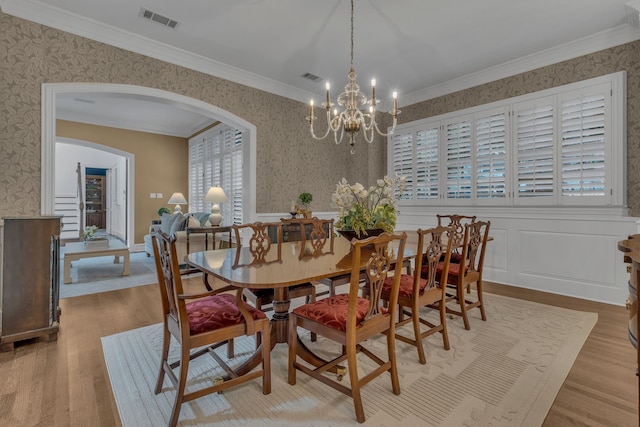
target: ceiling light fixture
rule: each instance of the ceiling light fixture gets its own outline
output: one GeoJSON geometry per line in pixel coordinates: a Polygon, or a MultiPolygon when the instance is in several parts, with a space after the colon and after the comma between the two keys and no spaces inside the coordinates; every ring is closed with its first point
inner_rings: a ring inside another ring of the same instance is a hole
{"type": "Polygon", "coordinates": [[[330,83],[326,82],[326,102],[321,104],[326,110],[327,128],[323,136],[316,136],[314,129],[314,122],[318,119],[314,115],[314,100],[310,101],[310,114],[306,119],[310,124],[310,131],[313,138],[318,140],[326,138],[333,130],[335,143],[339,144],[343,140],[345,133],[348,135],[351,155],[355,153],[355,137],[361,130],[366,141],[372,143],[375,132],[383,136],[393,135],[397,122],[397,116],[400,112],[397,108],[397,92],[393,92],[393,106],[390,112],[393,118],[392,126],[388,133],[381,132],[375,119],[377,101],[375,95],[375,79],[371,81],[372,89],[371,100],[367,100],[366,95],[361,91],[356,81],[356,75],[354,67],[353,41],[354,15],[354,0],[351,0],[351,66],[348,75],[349,81],[344,90],[337,98],[337,104],[345,109],[339,113],[337,108],[331,111],[334,105],[331,101],[330,94],[330,83]],[[368,110],[363,111],[359,108],[369,104],[368,110]]]}

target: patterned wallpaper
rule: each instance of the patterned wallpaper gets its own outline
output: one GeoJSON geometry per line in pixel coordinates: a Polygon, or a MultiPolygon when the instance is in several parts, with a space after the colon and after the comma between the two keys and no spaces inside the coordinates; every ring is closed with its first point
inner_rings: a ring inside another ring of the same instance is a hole
{"type": "MultiPolygon", "coordinates": [[[[331,140],[317,141],[310,137],[304,117],[307,113],[307,106],[295,101],[97,42],[4,14],[0,12],[0,140],[0,217],[10,215],[30,215],[40,213],[40,92],[42,83],[59,82],[98,82],[140,85],[174,92],[213,104],[247,120],[257,126],[257,213],[287,212],[291,199],[306,190],[315,196],[310,209],[316,211],[329,211],[331,195],[339,178],[369,183],[386,172],[386,143],[381,137],[372,144],[359,144],[356,156],[350,156],[348,144],[335,145],[331,140]]],[[[622,70],[627,70],[628,104],[628,203],[634,216],[640,216],[640,169],[637,160],[640,156],[640,113],[638,103],[640,95],[640,42],[634,42],[546,67],[410,106],[402,106],[401,123],[622,70]]]]}
{"type": "Polygon", "coordinates": [[[257,213],[288,212],[291,200],[305,190],[315,196],[310,209],[317,211],[330,211],[330,194],[341,177],[366,182],[375,179],[384,166],[384,147],[379,143],[360,145],[356,156],[350,156],[348,144],[337,145],[331,140],[316,141],[311,138],[304,118],[309,109],[302,103],[97,42],[5,14],[0,12],[0,119],[0,217],[12,215],[31,215],[40,213],[41,101],[41,84],[57,82],[98,82],[139,85],[161,89],[208,102],[245,119],[257,126],[257,213]]]}

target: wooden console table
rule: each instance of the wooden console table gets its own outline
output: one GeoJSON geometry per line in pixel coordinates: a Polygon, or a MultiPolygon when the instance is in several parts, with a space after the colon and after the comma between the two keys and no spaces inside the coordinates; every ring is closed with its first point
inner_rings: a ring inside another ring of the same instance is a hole
{"type": "MultiPolygon", "coordinates": [[[[215,237],[217,233],[228,233],[229,236],[227,241],[228,245],[227,247],[231,247],[232,243],[232,226],[219,226],[215,227],[186,227],[186,239],[187,254],[190,254],[189,237],[192,234],[205,234],[205,250],[209,250],[208,245],[208,234],[212,234],[212,246],[211,250],[216,250],[216,242],[215,237]]],[[[221,240],[218,249],[221,249],[223,240],[221,240]]]]}

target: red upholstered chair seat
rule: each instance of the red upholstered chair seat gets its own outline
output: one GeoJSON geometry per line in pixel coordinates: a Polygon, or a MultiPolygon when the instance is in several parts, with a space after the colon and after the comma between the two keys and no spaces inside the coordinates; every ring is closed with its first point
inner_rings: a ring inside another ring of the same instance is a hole
{"type": "MultiPolygon", "coordinates": [[[[456,263],[450,263],[449,266],[448,278],[448,282],[451,283],[458,280],[456,279],[460,273],[460,264],[456,263]]],[[[428,265],[424,265],[421,270],[421,277],[427,277],[429,268],[428,265]]],[[[442,262],[438,263],[437,272],[439,274],[441,273],[444,265],[442,262]]],[[[467,268],[465,266],[465,271],[467,268]]]]}
{"type": "MultiPolygon", "coordinates": [[[[215,330],[221,328],[244,323],[244,319],[237,305],[235,296],[228,294],[218,294],[185,304],[190,327],[190,332],[192,335],[215,330]]],[[[256,309],[247,304],[244,304],[255,320],[266,318],[266,316],[263,312],[256,309]]]]}
{"type": "MultiPolygon", "coordinates": [[[[309,303],[295,309],[293,313],[341,331],[346,331],[346,325],[349,295],[347,294],[341,294],[335,296],[322,299],[313,303],[309,303]]],[[[369,300],[364,298],[357,298],[356,326],[361,323],[369,308],[369,300]]]]}
{"type": "MultiPolygon", "coordinates": [[[[399,297],[411,298],[413,291],[413,282],[414,278],[410,275],[402,274],[400,281],[399,293],[399,297]]],[[[387,277],[384,282],[382,290],[383,295],[387,295],[391,292],[393,281],[393,277],[387,277]]],[[[420,292],[423,291],[427,284],[427,280],[421,278],[419,285],[420,292]]]]}

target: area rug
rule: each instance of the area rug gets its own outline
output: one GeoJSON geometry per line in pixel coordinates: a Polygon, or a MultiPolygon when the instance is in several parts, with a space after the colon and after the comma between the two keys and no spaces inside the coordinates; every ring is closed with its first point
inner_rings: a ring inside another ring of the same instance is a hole
{"type": "MultiPolygon", "coordinates": [[[[577,355],[597,320],[597,314],[580,312],[494,295],[485,295],[488,320],[482,322],[477,309],[470,312],[471,330],[465,330],[459,317],[447,321],[452,349],[444,351],[440,335],[426,339],[427,365],[419,365],[416,348],[398,341],[397,346],[401,393],[398,397],[392,393],[388,375],[381,376],[364,387],[363,397],[367,426],[541,426],[577,355]]],[[[243,426],[266,425],[291,426],[356,426],[352,400],[329,387],[298,372],[296,386],[287,384],[287,346],[279,343],[272,352],[272,393],[266,396],[261,393],[261,381],[256,380],[220,393],[206,396],[183,405],[179,420],[180,426],[243,426]]],[[[102,338],[102,342],[107,369],[123,426],[132,427],[167,425],[175,395],[174,388],[166,378],[161,394],[153,394],[159,364],[161,344],[161,324],[146,327],[102,338]]],[[[206,356],[191,365],[188,387],[203,387],[222,372],[206,356]]],[[[254,347],[253,339],[236,340],[236,363],[246,359],[254,347]]],[[[320,338],[309,346],[321,353],[338,349],[320,338]]],[[[384,354],[384,340],[375,339],[368,345],[384,354]]],[[[399,331],[410,335],[410,329],[405,326],[399,331]]],[[[175,357],[178,346],[174,343],[172,349],[175,357]]],[[[219,354],[224,357],[224,347],[219,354]]]]}
{"type": "Polygon", "coordinates": [[[136,286],[145,285],[157,282],[154,257],[147,257],[146,252],[135,252],[130,254],[130,273],[127,277],[122,275],[123,267],[123,258],[118,264],[114,264],[114,257],[110,256],[81,259],[77,261],[73,261],[71,271],[72,283],[64,284],[63,258],[60,262],[60,298],[66,298],[101,292],[104,292],[136,286]]]}

